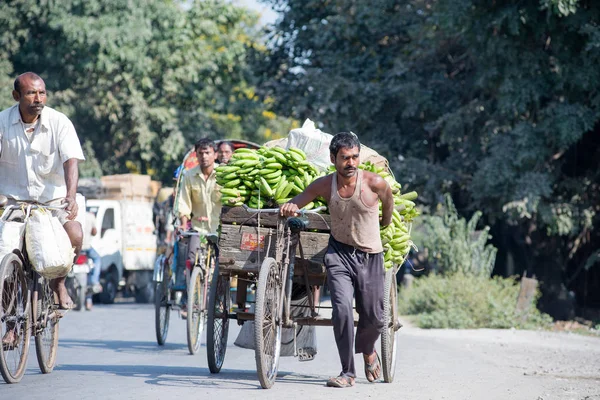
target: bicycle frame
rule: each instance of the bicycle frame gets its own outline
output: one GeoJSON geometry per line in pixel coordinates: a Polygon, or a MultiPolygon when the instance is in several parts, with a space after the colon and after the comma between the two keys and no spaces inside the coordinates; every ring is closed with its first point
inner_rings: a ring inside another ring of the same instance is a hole
{"type": "MultiPolygon", "coordinates": [[[[296,217],[287,217],[279,216],[277,226],[277,236],[275,254],[275,259],[280,264],[279,279],[281,279],[281,291],[280,295],[283,300],[279,305],[278,316],[280,316],[283,327],[290,328],[294,326],[294,322],[290,319],[291,311],[291,293],[293,281],[296,248],[300,240],[300,232],[305,228],[305,224],[292,228],[289,223],[296,217]]],[[[279,209],[253,209],[244,205],[243,207],[249,212],[279,213],[279,209]]],[[[299,210],[299,216],[303,216],[308,213],[317,213],[326,209],[324,206],[311,210],[299,210]]],[[[311,293],[308,284],[306,283],[308,292],[311,293]]]]}

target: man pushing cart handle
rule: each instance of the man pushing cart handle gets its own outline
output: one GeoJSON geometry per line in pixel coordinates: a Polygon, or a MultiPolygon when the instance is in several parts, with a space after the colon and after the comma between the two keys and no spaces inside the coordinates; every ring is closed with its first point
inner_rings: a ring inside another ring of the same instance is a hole
{"type": "Polygon", "coordinates": [[[331,233],[324,261],[327,271],[327,282],[331,293],[333,329],[342,368],[339,375],[328,380],[327,387],[350,387],[354,385],[356,374],[354,362],[354,353],[362,353],[365,365],[364,369],[367,380],[373,382],[380,378],[382,371],[378,354],[375,350],[375,343],[384,328],[384,283],[383,250],[379,230],[391,223],[394,204],[392,190],[385,180],[376,174],[358,169],[360,162],[360,143],[356,135],[350,132],[341,132],[332,138],[330,146],[330,158],[336,169],[334,173],[317,179],[301,193],[280,207],[280,215],[285,216],[297,216],[302,208],[319,196],[327,201],[331,217],[331,233]],[[354,341],[354,322],[352,300],[356,294],[356,307],[359,317],[356,337],[354,341]],[[382,201],[382,215],[379,219],[378,201],[382,201]]]}

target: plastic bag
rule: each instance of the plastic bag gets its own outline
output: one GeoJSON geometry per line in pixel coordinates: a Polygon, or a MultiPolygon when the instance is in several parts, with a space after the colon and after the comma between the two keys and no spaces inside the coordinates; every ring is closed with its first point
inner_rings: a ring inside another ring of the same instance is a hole
{"type": "Polygon", "coordinates": [[[304,151],[307,156],[307,160],[313,163],[314,165],[323,170],[327,168],[331,165],[329,145],[333,136],[323,132],[315,127],[314,121],[307,119],[306,120],[301,128],[294,129],[289,132],[287,143],[287,148],[295,147],[304,151]]]}
{"type": "MultiPolygon", "coordinates": [[[[296,346],[301,360],[312,360],[317,353],[317,343],[315,326],[305,325],[297,327],[296,334],[296,346]]],[[[249,349],[255,349],[255,329],[254,321],[245,321],[234,343],[238,347],[249,349]]],[[[284,357],[289,356],[294,356],[294,328],[283,328],[281,336],[281,345],[280,356],[284,357]]],[[[308,298],[305,296],[296,300],[292,299],[290,310],[292,318],[307,317],[311,315],[308,298]]]]}
{"type": "Polygon", "coordinates": [[[2,220],[0,223],[0,262],[4,257],[4,256],[10,253],[15,249],[21,250],[23,243],[23,235],[25,227],[25,224],[21,222],[10,221],[6,221],[2,220]]]}
{"type": "Polygon", "coordinates": [[[35,270],[45,278],[50,279],[66,276],[72,266],[75,255],[68,235],[57,217],[52,216],[49,211],[42,209],[37,209],[32,211],[30,218],[27,220],[25,240],[26,240],[27,253],[30,261],[35,270]]]}

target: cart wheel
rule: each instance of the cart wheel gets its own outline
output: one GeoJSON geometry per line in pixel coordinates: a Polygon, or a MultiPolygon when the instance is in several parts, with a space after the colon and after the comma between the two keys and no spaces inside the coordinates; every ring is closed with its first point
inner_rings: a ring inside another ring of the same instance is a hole
{"type": "Polygon", "coordinates": [[[272,387],[277,375],[281,346],[282,323],[281,319],[282,285],[283,284],[279,266],[276,260],[272,258],[266,258],[261,265],[256,293],[255,314],[255,355],[258,377],[262,387],[267,389],[272,387]]]}
{"type": "MultiPolygon", "coordinates": [[[[35,333],[35,344],[38,363],[41,372],[45,374],[52,372],[55,365],[58,347],[59,324],[60,316],[58,312],[58,308],[55,303],[56,299],[54,293],[49,285],[49,280],[39,276],[37,290],[37,303],[34,315],[36,316],[34,325],[35,333]]],[[[34,293],[34,299],[36,299],[35,292],[34,293]]]]}
{"type": "Polygon", "coordinates": [[[2,260],[0,264],[0,340],[11,330],[17,337],[16,343],[11,346],[4,346],[0,344],[0,371],[6,383],[18,383],[25,373],[29,349],[31,321],[30,304],[30,291],[21,260],[15,253],[8,253],[2,260]]]}
{"type": "Polygon", "coordinates": [[[193,355],[196,354],[200,347],[201,340],[200,340],[204,325],[204,319],[205,313],[203,309],[204,287],[204,280],[201,269],[198,267],[193,267],[188,289],[187,308],[188,312],[187,319],[187,339],[189,352],[193,355]]]}
{"type": "Polygon", "coordinates": [[[381,340],[382,366],[384,382],[388,383],[393,382],[395,372],[397,344],[396,342],[397,322],[397,285],[395,277],[395,269],[391,268],[386,271],[384,287],[384,318],[386,330],[382,333],[381,340]]]}
{"type": "Polygon", "coordinates": [[[155,323],[156,337],[158,345],[163,345],[165,344],[168,332],[171,306],[170,303],[171,297],[170,282],[169,267],[164,256],[160,256],[163,257],[161,264],[162,272],[162,281],[155,283],[155,323]]]}
{"type": "Polygon", "coordinates": [[[219,266],[216,266],[213,275],[210,291],[208,306],[207,337],[207,353],[208,365],[211,373],[219,373],[224,361],[227,345],[229,320],[228,315],[230,304],[230,295],[229,290],[230,286],[229,275],[219,275],[219,266]]]}

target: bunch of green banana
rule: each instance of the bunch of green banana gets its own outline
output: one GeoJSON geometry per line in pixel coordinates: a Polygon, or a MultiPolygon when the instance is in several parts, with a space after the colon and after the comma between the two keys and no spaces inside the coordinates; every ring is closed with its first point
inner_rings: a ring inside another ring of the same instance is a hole
{"type": "MultiPolygon", "coordinates": [[[[252,208],[264,208],[273,207],[286,202],[301,192],[318,177],[325,174],[319,174],[318,169],[306,159],[306,155],[302,150],[295,148],[285,149],[278,147],[267,148],[263,146],[257,150],[243,148],[235,151],[228,164],[216,168],[217,182],[221,187],[222,204],[228,206],[239,206],[246,204],[252,208]]],[[[308,209],[321,205],[321,201],[316,201],[304,207],[308,209]]]]}

